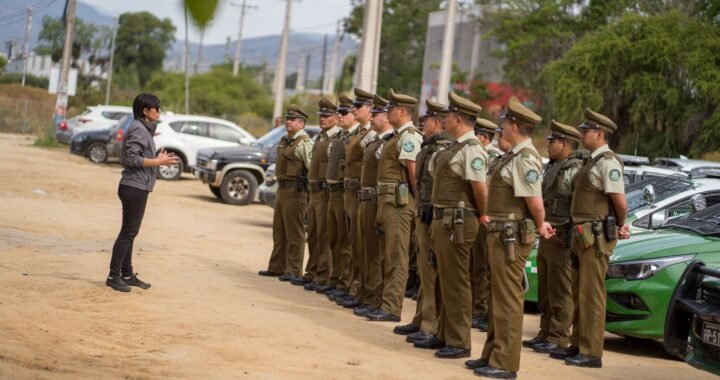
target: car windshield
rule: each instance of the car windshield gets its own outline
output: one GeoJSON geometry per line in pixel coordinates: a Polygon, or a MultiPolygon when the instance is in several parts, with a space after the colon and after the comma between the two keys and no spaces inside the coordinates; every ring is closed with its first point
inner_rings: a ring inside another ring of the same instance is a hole
{"type": "Polygon", "coordinates": [[[275,146],[286,133],[285,127],[277,127],[261,137],[255,142],[252,145],[260,147],[270,147],[275,146]]]}
{"type": "Polygon", "coordinates": [[[683,216],[668,220],[663,224],[662,228],[675,228],[689,230],[702,235],[720,237],[720,204],[718,204],[699,211],[683,216]]]}
{"type": "Polygon", "coordinates": [[[642,196],[643,190],[647,185],[652,185],[655,192],[655,203],[662,201],[677,194],[694,189],[692,182],[674,177],[658,177],[652,176],[642,181],[626,186],[626,196],[629,213],[633,213],[649,205],[642,196]]]}

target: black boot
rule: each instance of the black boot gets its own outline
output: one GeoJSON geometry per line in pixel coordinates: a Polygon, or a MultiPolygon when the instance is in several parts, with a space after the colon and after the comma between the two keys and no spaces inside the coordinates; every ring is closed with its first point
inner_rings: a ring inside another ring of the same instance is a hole
{"type": "Polygon", "coordinates": [[[106,286],[108,286],[114,289],[115,290],[123,292],[130,292],[131,288],[124,282],[122,280],[120,276],[108,276],[107,280],[106,281],[106,286]]]}
{"type": "Polygon", "coordinates": [[[572,357],[565,358],[565,364],[572,366],[582,367],[589,368],[602,368],[602,359],[599,357],[588,356],[580,354],[577,355],[572,357]]]}
{"type": "Polygon", "coordinates": [[[570,357],[577,356],[579,353],[579,347],[569,346],[571,347],[559,347],[549,352],[549,356],[554,359],[558,359],[563,360],[570,357]]]}
{"type": "Polygon", "coordinates": [[[142,289],[149,289],[151,286],[151,284],[144,282],[137,277],[137,273],[134,274],[128,277],[124,276],[122,278],[123,282],[129,286],[133,286],[138,287],[142,289]]]}

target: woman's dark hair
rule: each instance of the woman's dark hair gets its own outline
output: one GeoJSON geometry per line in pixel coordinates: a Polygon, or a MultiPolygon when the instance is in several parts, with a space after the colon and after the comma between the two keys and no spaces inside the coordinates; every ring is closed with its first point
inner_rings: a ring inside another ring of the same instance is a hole
{"type": "Polygon", "coordinates": [[[141,93],[134,99],[133,104],[133,114],[135,119],[139,119],[141,120],[145,118],[145,114],[143,112],[144,109],[149,108],[153,108],[160,109],[160,101],[158,97],[152,94],[146,93],[141,93]]]}

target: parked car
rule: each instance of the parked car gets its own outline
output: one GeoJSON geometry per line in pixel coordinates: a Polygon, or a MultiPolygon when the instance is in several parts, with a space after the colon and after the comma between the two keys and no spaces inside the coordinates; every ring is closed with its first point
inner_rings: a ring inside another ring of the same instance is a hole
{"type": "Polygon", "coordinates": [[[276,195],[278,185],[277,184],[276,178],[274,173],[275,169],[275,164],[271,164],[266,171],[265,175],[265,179],[263,183],[258,188],[260,200],[265,204],[273,208],[274,206],[276,195]]]}
{"type": "Polygon", "coordinates": [[[661,229],[641,233],[617,246],[611,258],[606,277],[607,301],[606,331],[622,336],[651,339],[663,339],[665,334],[666,318],[672,296],[687,266],[694,260],[701,260],[709,266],[716,268],[720,265],[720,204],[687,215],[668,220],[661,229]]]}
{"type": "Polygon", "coordinates": [[[172,180],[178,179],[183,172],[190,172],[190,165],[196,161],[196,154],[199,149],[221,147],[235,148],[241,145],[249,145],[257,140],[249,132],[237,125],[228,121],[211,117],[191,115],[173,114],[169,113],[162,116],[157,125],[154,139],[157,150],[164,150],[174,154],[180,158],[180,162],[172,166],[160,166],[159,171],[159,179],[172,180]]]}
{"type": "Polygon", "coordinates": [[[56,124],[55,129],[55,137],[58,142],[66,144],[70,144],[73,134],[83,131],[88,131],[108,128],[112,126],[123,117],[128,115],[132,115],[132,107],[99,105],[92,107],[88,107],[84,112],[79,115],[56,124]]]}
{"type": "MultiPolygon", "coordinates": [[[[192,167],[192,173],[204,183],[208,184],[211,192],[225,203],[236,205],[246,205],[253,201],[257,192],[258,184],[264,181],[267,168],[276,160],[277,146],[281,138],[286,135],[285,127],[280,126],[272,130],[260,138],[254,143],[249,146],[237,147],[225,147],[202,149],[198,151],[196,165],[192,167]]],[[[320,128],[316,126],[306,126],[305,130],[312,138],[320,132],[320,128]]]]}
{"type": "Polygon", "coordinates": [[[73,136],[70,145],[70,152],[87,158],[94,163],[103,163],[107,161],[108,156],[107,147],[106,148],[110,135],[110,131],[109,127],[104,129],[77,132],[73,136]]]}
{"type": "Polygon", "coordinates": [[[707,161],[691,159],[685,156],[681,156],[677,158],[672,158],[664,157],[656,158],[654,162],[656,167],[671,169],[685,173],[691,178],[695,178],[704,177],[707,170],[712,169],[720,169],[720,162],[707,161]]]}
{"type": "Polygon", "coordinates": [[[686,173],[670,169],[657,167],[653,166],[649,166],[649,160],[647,157],[639,156],[624,155],[620,154],[619,156],[623,161],[624,166],[623,177],[625,185],[628,185],[645,180],[652,177],[664,177],[669,176],[681,178],[688,178],[688,174],[686,173]]]}
{"type": "Polygon", "coordinates": [[[133,115],[127,115],[119,120],[114,126],[110,128],[109,140],[106,146],[109,157],[119,157],[122,146],[122,143],[127,130],[134,119],[133,115]]]}
{"type": "Polygon", "coordinates": [[[665,324],[664,343],[666,351],[681,358],[693,366],[720,376],[720,271],[710,268],[700,260],[691,263],[685,270],[679,281],[671,299],[665,324]]]}

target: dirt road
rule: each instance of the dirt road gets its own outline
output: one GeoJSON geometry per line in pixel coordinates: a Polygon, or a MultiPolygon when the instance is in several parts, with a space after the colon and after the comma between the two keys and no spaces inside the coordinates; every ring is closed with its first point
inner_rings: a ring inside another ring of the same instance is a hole
{"type": "MultiPolygon", "coordinates": [[[[136,241],[135,267],[143,279],[154,284],[149,291],[135,290],[125,295],[104,287],[111,247],[120,225],[120,204],[116,194],[121,168],[115,164],[95,165],[66,151],[32,148],[32,139],[14,135],[0,135],[0,242],[0,379],[145,379],[168,378],[217,379],[445,379],[476,378],[457,360],[437,360],[431,352],[414,349],[391,331],[393,324],[368,323],[320,296],[276,280],[256,276],[257,269],[264,269],[271,247],[272,209],[263,205],[235,207],[219,203],[202,183],[188,178],[175,182],[159,182],[150,199],[142,230],[136,241]]],[[[523,350],[520,377],[528,379],[704,379],[712,376],[666,356],[658,342],[635,343],[608,334],[603,370],[572,368],[542,355],[523,350]]],[[[524,334],[528,338],[534,335],[539,318],[526,314],[524,334]]],[[[473,332],[474,358],[480,354],[485,334],[473,332]]],[[[415,308],[415,302],[406,299],[403,321],[408,322],[415,308]]]]}

